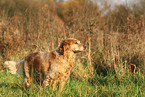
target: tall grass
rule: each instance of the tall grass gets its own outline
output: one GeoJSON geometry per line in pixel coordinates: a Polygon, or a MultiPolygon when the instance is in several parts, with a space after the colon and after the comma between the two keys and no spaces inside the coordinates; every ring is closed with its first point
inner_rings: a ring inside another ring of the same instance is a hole
{"type": "Polygon", "coordinates": [[[110,13],[102,17],[101,11],[99,11],[97,6],[92,3],[88,5],[86,0],[75,0],[63,3],[61,2],[57,3],[52,0],[45,0],[41,1],[31,0],[1,0],[0,3],[0,67],[1,71],[0,75],[1,77],[0,81],[2,82],[0,89],[1,89],[0,96],[6,96],[6,94],[16,96],[34,96],[39,95],[48,96],[46,95],[55,96],[64,96],[62,95],[69,96],[145,96],[144,90],[145,58],[145,43],[144,45],[145,37],[145,20],[144,9],[145,3],[140,3],[141,7],[135,5],[132,10],[127,7],[122,5],[115,8],[118,10],[110,10],[110,13]],[[38,86],[33,85],[32,90],[28,91],[23,90],[20,85],[20,81],[16,80],[17,85],[13,83],[15,79],[20,79],[6,72],[5,68],[3,66],[3,62],[6,60],[10,60],[19,61],[27,55],[32,52],[39,51],[50,51],[56,49],[60,43],[61,39],[71,37],[79,39],[81,42],[87,45],[87,49],[85,52],[78,54],[75,66],[72,70],[71,76],[66,85],[63,93],[56,92],[55,94],[51,89],[44,89],[38,86]],[[10,78],[13,81],[5,81],[10,78]]]}

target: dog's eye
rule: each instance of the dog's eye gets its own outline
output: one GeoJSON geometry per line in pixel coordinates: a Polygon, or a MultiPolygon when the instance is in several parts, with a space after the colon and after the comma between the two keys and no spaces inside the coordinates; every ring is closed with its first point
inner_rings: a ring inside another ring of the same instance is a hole
{"type": "Polygon", "coordinates": [[[75,44],[78,44],[76,41],[75,44]]]}

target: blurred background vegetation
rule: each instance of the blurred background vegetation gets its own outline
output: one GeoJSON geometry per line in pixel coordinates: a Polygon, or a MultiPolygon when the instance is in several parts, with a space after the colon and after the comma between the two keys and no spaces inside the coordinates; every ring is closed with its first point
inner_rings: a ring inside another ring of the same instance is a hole
{"type": "Polygon", "coordinates": [[[0,69],[4,71],[3,62],[9,60],[19,61],[31,52],[40,51],[48,51],[48,52],[57,48],[61,40],[70,37],[77,38],[83,43],[87,45],[87,51],[78,55],[78,59],[76,61],[76,65],[72,71],[71,77],[76,79],[87,79],[85,80],[94,79],[96,75],[101,75],[105,76],[111,74],[115,74],[116,76],[121,77],[129,73],[132,74],[136,73],[145,74],[145,4],[144,0],[141,0],[139,4],[134,5],[130,8],[125,5],[121,5],[115,6],[115,9],[113,9],[106,4],[104,8],[100,10],[98,5],[90,1],[88,4],[88,0],[70,0],[66,2],[56,2],[53,0],[0,0],[0,69]],[[109,11],[107,14],[103,14],[106,9],[109,11]]]}

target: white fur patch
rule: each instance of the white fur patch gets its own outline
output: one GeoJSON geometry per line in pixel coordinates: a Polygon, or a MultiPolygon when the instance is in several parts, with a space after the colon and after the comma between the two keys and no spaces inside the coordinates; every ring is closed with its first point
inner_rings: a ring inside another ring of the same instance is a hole
{"type": "Polygon", "coordinates": [[[11,61],[5,61],[4,63],[4,67],[8,69],[10,73],[15,74],[16,74],[17,70],[16,66],[17,64],[17,62],[11,61]]]}

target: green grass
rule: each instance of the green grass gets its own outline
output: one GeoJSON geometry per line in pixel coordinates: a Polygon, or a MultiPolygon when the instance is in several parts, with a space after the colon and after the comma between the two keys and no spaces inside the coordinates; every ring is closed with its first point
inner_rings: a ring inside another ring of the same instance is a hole
{"type": "Polygon", "coordinates": [[[51,88],[44,88],[40,86],[33,84],[31,86],[29,91],[24,89],[25,88],[21,87],[21,77],[19,76],[13,75],[9,73],[1,72],[0,73],[0,96],[7,97],[11,97],[15,96],[20,97],[18,96],[28,97],[26,96],[33,97],[56,97],[97,97],[138,97],[144,97],[145,95],[145,76],[137,74],[131,74],[124,76],[121,78],[119,78],[114,75],[109,75],[105,77],[103,76],[98,75],[93,79],[89,79],[88,81],[84,80],[77,80],[74,78],[69,78],[66,84],[62,93],[61,93],[57,91],[53,92],[51,88]]]}

